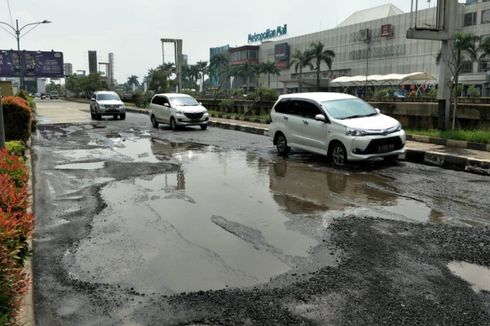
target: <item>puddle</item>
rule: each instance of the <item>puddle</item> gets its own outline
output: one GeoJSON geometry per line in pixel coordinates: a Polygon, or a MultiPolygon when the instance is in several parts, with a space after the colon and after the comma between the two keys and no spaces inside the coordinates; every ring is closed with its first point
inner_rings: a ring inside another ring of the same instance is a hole
{"type": "Polygon", "coordinates": [[[55,166],[55,169],[66,170],[87,170],[100,169],[104,167],[105,162],[90,162],[86,163],[82,163],[64,164],[55,166]]]}
{"type": "MultiPolygon", "coordinates": [[[[162,157],[173,160],[180,166],[180,170],[160,175],[149,175],[134,179],[110,182],[101,189],[101,196],[108,206],[94,218],[90,237],[83,240],[75,251],[66,255],[64,260],[72,277],[85,281],[134,287],[140,292],[174,293],[231,287],[246,287],[263,283],[300,265],[309,255],[309,250],[318,244],[313,229],[321,228],[326,216],[337,217],[347,213],[423,222],[443,218],[441,214],[430,209],[425,203],[399,196],[393,191],[388,179],[370,174],[330,171],[309,166],[303,163],[284,160],[270,162],[245,152],[219,152],[210,147],[194,144],[183,144],[139,138],[107,139],[112,142],[113,146],[88,150],[60,152],[64,159],[85,160],[96,157],[100,160],[125,159],[134,162],[159,162],[162,157]]],[[[331,260],[324,263],[335,265],[334,256],[331,260]]]]}
{"type": "Polygon", "coordinates": [[[272,164],[269,169],[270,189],[274,194],[275,200],[281,207],[294,214],[325,214],[339,216],[351,213],[358,215],[361,210],[366,216],[385,217],[383,218],[421,222],[431,221],[436,222],[442,220],[443,214],[430,208],[423,202],[408,198],[401,197],[392,192],[387,179],[372,174],[356,173],[348,174],[341,171],[329,171],[316,169],[299,162],[293,162],[286,160],[280,160],[272,164]]]}
{"type": "Polygon", "coordinates": [[[291,220],[278,206],[269,190],[267,169],[258,169],[258,161],[248,161],[245,152],[220,153],[188,151],[178,158],[182,163],[182,171],[127,181],[113,182],[102,189],[101,194],[108,206],[94,221],[91,237],[82,242],[73,256],[67,255],[66,261],[73,276],[84,281],[114,284],[131,284],[141,291],[158,291],[174,293],[204,289],[217,289],[234,286],[250,286],[265,282],[272,277],[286,272],[295,266],[295,260],[308,256],[308,251],[317,241],[295,230],[291,220]]]}
{"type": "Polygon", "coordinates": [[[455,275],[461,278],[470,284],[473,290],[478,293],[481,291],[485,291],[490,292],[490,268],[465,262],[459,262],[453,261],[448,264],[449,270],[455,275]]]}

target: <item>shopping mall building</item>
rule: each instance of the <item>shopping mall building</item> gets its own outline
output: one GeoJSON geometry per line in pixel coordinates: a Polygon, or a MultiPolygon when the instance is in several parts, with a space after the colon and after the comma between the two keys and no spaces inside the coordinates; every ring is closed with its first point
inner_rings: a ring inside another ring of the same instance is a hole
{"type": "MultiPolygon", "coordinates": [[[[440,50],[441,41],[406,39],[407,31],[415,24],[429,28],[434,25],[436,13],[435,7],[421,10],[416,13],[406,13],[391,4],[363,10],[354,13],[334,28],[314,33],[288,38],[281,34],[287,33],[287,25],[279,26],[260,33],[248,36],[248,45],[233,48],[226,46],[210,49],[210,56],[223,52],[227,54],[230,65],[250,63],[275,62],[280,71],[280,75],[271,78],[270,87],[278,90],[282,93],[295,92],[299,90],[299,74],[289,62],[292,54],[297,50],[304,51],[309,48],[312,42],[322,42],[326,48],[334,51],[336,55],[330,71],[324,63],[321,67],[321,86],[326,87],[332,79],[342,76],[405,74],[416,72],[425,72],[437,77],[438,73],[436,58],[440,50]]],[[[480,36],[490,36],[490,0],[466,0],[465,4],[459,4],[457,10],[457,30],[473,33],[480,36]]],[[[466,61],[459,81],[466,86],[473,85],[480,89],[483,95],[490,96],[490,78],[487,79],[487,73],[490,69],[490,58],[476,62],[466,61]]],[[[302,76],[303,91],[315,90],[316,73],[305,67],[302,76]]],[[[261,75],[259,81],[252,85],[268,86],[268,76],[261,75]]],[[[233,87],[244,87],[244,81],[234,77],[233,87]]],[[[218,83],[218,77],[211,75],[211,81],[215,87],[218,83]]]]}

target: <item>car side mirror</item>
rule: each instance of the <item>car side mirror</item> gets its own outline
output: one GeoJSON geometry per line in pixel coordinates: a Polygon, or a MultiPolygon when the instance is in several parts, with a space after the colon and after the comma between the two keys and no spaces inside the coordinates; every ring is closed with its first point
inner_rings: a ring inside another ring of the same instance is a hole
{"type": "Polygon", "coordinates": [[[326,117],[322,114],[318,114],[316,115],[315,116],[315,120],[320,121],[327,122],[326,117]]]}
{"type": "Polygon", "coordinates": [[[169,107],[170,107],[170,104],[168,103],[164,103],[164,106],[169,107]]]}
{"type": "Polygon", "coordinates": [[[375,108],[376,111],[379,115],[381,112],[379,108],[375,108]]]}

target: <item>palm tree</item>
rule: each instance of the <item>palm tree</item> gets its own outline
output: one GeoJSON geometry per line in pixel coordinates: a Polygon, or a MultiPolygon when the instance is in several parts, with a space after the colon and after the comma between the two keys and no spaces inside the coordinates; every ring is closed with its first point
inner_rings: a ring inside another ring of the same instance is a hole
{"type": "Polygon", "coordinates": [[[198,61],[196,64],[198,70],[201,78],[200,89],[201,93],[203,90],[203,88],[205,76],[208,72],[208,62],[206,61],[198,61]]]}
{"type": "Polygon", "coordinates": [[[134,89],[134,87],[138,87],[140,83],[139,84],[138,77],[134,75],[130,75],[132,76],[128,77],[127,84],[131,90],[132,92],[134,89]]]}
{"type": "Polygon", "coordinates": [[[224,68],[228,66],[229,61],[225,53],[220,53],[213,55],[210,60],[210,72],[212,73],[213,77],[217,78],[218,90],[222,87],[223,84],[226,79],[224,78],[227,73],[227,69],[224,68]]]}
{"type": "Polygon", "coordinates": [[[260,66],[256,64],[246,63],[244,63],[244,64],[233,66],[232,71],[235,76],[243,77],[246,81],[246,88],[247,92],[249,91],[250,87],[250,79],[255,78],[259,72],[258,67],[260,66]]]}
{"type": "Polygon", "coordinates": [[[297,48],[291,58],[290,66],[294,66],[295,72],[297,73],[299,68],[299,92],[302,92],[302,69],[307,66],[311,69],[313,69],[313,67],[310,62],[310,54],[308,50],[306,50],[303,52],[298,49],[297,48]]]}
{"type": "Polygon", "coordinates": [[[324,49],[325,45],[320,42],[313,42],[310,47],[309,54],[309,62],[314,61],[314,69],[316,72],[316,91],[320,91],[320,67],[322,62],[325,62],[329,70],[331,70],[332,64],[335,57],[334,51],[328,49],[324,49]]]}
{"type": "Polygon", "coordinates": [[[278,75],[280,74],[280,69],[278,68],[274,62],[266,62],[261,64],[260,65],[260,72],[266,74],[267,74],[268,80],[268,88],[270,88],[270,78],[271,74],[278,75]]]}
{"type": "Polygon", "coordinates": [[[472,63],[477,60],[482,58],[488,55],[490,40],[484,40],[472,33],[455,32],[454,36],[453,43],[450,55],[444,58],[440,52],[435,60],[438,64],[442,61],[447,64],[453,76],[451,88],[452,90],[451,95],[453,98],[453,110],[452,131],[455,127],[455,118],[457,110],[457,96],[456,92],[459,81],[459,76],[462,70],[464,62],[469,58],[472,63]]]}

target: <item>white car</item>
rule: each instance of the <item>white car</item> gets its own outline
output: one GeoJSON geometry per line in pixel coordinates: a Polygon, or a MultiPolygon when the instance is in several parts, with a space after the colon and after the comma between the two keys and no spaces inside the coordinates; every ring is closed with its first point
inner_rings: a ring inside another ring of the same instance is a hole
{"type": "Polygon", "coordinates": [[[397,120],[382,114],[370,105],[357,97],[346,94],[338,93],[319,92],[317,93],[303,93],[283,95],[279,97],[271,111],[271,121],[269,132],[272,141],[281,156],[287,154],[291,147],[329,156],[335,165],[343,165],[348,161],[358,161],[381,157],[388,160],[394,160],[405,151],[406,134],[397,120]]]}
{"type": "Polygon", "coordinates": [[[172,130],[176,130],[180,127],[189,126],[199,126],[204,130],[208,127],[209,116],[207,110],[195,99],[191,96],[185,94],[175,93],[154,94],[149,106],[150,110],[150,117],[153,127],[158,128],[159,124],[162,123],[169,124],[172,130]]]}
{"type": "Polygon", "coordinates": [[[126,109],[123,103],[117,93],[109,91],[97,91],[92,95],[90,103],[90,111],[92,119],[100,120],[104,115],[112,115],[115,119],[119,116],[123,121],[126,116],[126,109]]]}

